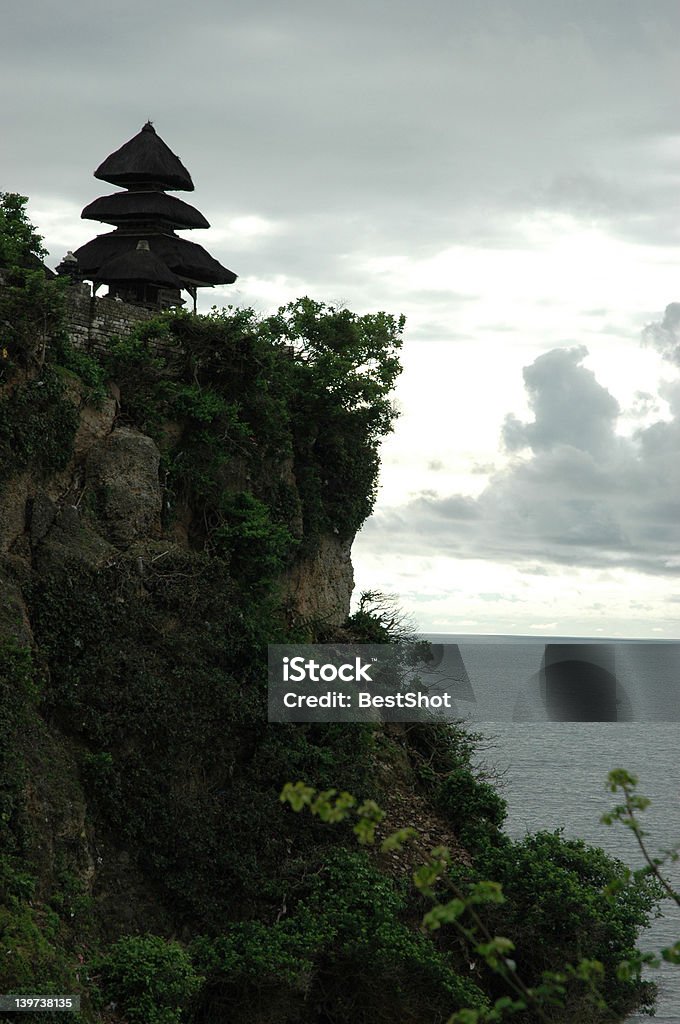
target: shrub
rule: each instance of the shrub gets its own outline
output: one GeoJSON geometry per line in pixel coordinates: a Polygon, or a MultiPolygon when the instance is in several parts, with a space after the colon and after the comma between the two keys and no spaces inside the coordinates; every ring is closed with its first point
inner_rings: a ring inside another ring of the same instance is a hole
{"type": "Polygon", "coordinates": [[[246,492],[226,496],[220,503],[220,525],[215,528],[211,539],[216,552],[227,559],[231,573],[241,583],[250,588],[267,588],[284,567],[295,545],[292,535],[284,524],[273,521],[271,513],[266,504],[246,492]]]}
{"type": "Polygon", "coordinates": [[[159,936],[148,934],[122,938],[112,945],[93,965],[98,974],[99,986],[104,1003],[115,1002],[129,1024],[178,1024],[202,980],[195,970],[184,948],[176,942],[166,940],[159,936]]]}
{"type": "Polygon", "coordinates": [[[36,362],[40,365],[44,359],[47,340],[63,331],[66,281],[50,279],[41,266],[41,261],[47,254],[42,245],[42,239],[31,224],[25,212],[26,198],[14,193],[0,193],[0,266],[4,282],[0,290],[0,380],[9,375],[14,366],[26,367],[36,362]]]}
{"type": "Polygon", "coordinates": [[[460,974],[454,956],[438,950],[431,938],[415,930],[406,920],[409,904],[405,888],[374,869],[364,853],[335,850],[292,896],[286,916],[268,926],[255,921],[229,926],[219,938],[197,940],[190,949],[197,965],[206,975],[206,986],[199,997],[197,1018],[207,1023],[227,1018],[235,1024],[251,1020],[304,1021],[319,1020],[318,1013],[341,1024],[374,1024],[398,1020],[404,1024],[427,1019],[442,1020],[456,1007],[486,1007],[487,999],[472,980],[460,974]],[[265,994],[274,1006],[283,994],[286,1008],[272,1017],[253,1012],[265,994]]]}
{"type": "Polygon", "coordinates": [[[635,979],[617,980],[616,967],[620,962],[633,957],[638,932],[647,925],[661,895],[658,883],[649,877],[640,879],[607,895],[608,886],[628,879],[628,870],[623,863],[580,840],[565,839],[560,831],[531,834],[521,841],[486,845],[477,850],[472,877],[461,868],[456,869],[456,877],[475,880],[491,878],[501,884],[507,902],[487,912],[492,933],[505,935],[515,943],[518,972],[529,985],[538,982],[542,970],[560,970],[564,963],[576,963],[583,959],[600,961],[606,970],[601,990],[612,1013],[621,1014],[640,1004],[648,1003],[653,986],[635,979]]]}
{"type": "Polygon", "coordinates": [[[506,802],[489,783],[476,777],[468,767],[459,767],[452,770],[440,784],[435,795],[435,802],[462,834],[468,835],[478,829],[481,824],[487,824],[497,828],[501,827],[506,815],[506,802]]]}
{"type": "Polygon", "coordinates": [[[72,455],[73,442],[79,419],[78,409],[65,396],[62,378],[53,368],[46,367],[39,379],[25,380],[9,394],[0,397],[0,482],[30,465],[38,469],[57,471],[65,467],[72,455]]]}

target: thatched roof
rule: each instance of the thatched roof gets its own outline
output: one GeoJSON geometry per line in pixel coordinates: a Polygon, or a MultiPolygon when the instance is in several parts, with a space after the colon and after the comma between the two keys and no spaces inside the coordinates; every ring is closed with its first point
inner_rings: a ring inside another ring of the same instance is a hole
{"type": "Polygon", "coordinates": [[[140,132],[104,160],[94,173],[95,177],[119,186],[150,185],[163,189],[193,191],[194,187],[190,174],[178,158],[157,134],[151,122],[147,122],[140,132]]]}
{"type": "Polygon", "coordinates": [[[209,228],[209,223],[197,209],[174,196],[158,191],[125,191],[98,198],[83,209],[80,218],[98,221],[116,226],[142,220],[161,222],[171,228],[209,228]]]}
{"type": "Polygon", "coordinates": [[[127,234],[120,230],[98,236],[75,251],[81,277],[92,280],[97,278],[100,269],[107,260],[135,249],[138,241],[142,238],[148,239],[151,251],[163,261],[167,267],[187,284],[202,286],[233,283],[237,278],[236,274],[224,267],[201,246],[172,234],[127,234]]]}
{"type": "Polygon", "coordinates": [[[113,257],[106,261],[99,269],[96,276],[96,280],[106,283],[143,283],[175,288],[181,288],[185,285],[147,245],[144,249],[144,243],[141,239],[137,247],[113,257]]]}

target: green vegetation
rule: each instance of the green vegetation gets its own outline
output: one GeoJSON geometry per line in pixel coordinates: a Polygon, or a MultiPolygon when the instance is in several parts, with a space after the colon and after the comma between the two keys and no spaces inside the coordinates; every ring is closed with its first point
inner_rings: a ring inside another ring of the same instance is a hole
{"type": "MultiPolygon", "coordinates": [[[[39,884],[31,859],[31,830],[26,810],[26,788],[29,778],[27,742],[40,698],[43,681],[28,650],[11,642],[0,643],[0,822],[0,930],[2,954],[0,958],[0,992],[12,992],[56,994],[74,990],[77,980],[68,945],[68,931],[59,915],[48,904],[38,900],[39,884]]],[[[54,1015],[46,1014],[47,1021],[54,1015]]]]}
{"type": "Polygon", "coordinates": [[[0,384],[18,369],[41,365],[45,358],[47,339],[58,336],[63,319],[66,281],[50,279],[42,266],[42,261],[47,254],[41,239],[28,219],[25,209],[27,198],[16,194],[0,192],[0,277],[5,281],[0,291],[0,384]]]}
{"type": "Polygon", "coordinates": [[[95,964],[101,1001],[105,1003],[113,1002],[119,1005],[123,1016],[131,1024],[179,1024],[194,994],[199,989],[203,979],[197,974],[185,949],[178,942],[166,941],[156,935],[143,935],[123,938],[112,944],[95,964]]]}
{"type": "Polygon", "coordinates": [[[0,822],[4,827],[0,833],[0,851],[4,853],[12,849],[12,833],[9,828],[15,816],[18,798],[24,784],[24,771],[22,763],[13,752],[35,704],[38,692],[33,673],[30,652],[14,643],[5,643],[0,648],[0,733],[4,741],[0,749],[0,822]]]}
{"type": "Polygon", "coordinates": [[[63,377],[50,366],[45,366],[40,378],[21,381],[5,396],[0,396],[0,480],[29,467],[46,472],[62,470],[67,465],[71,456],[73,440],[79,419],[77,407],[65,396],[63,377]]]}
{"type": "MultiPolygon", "coordinates": [[[[653,1009],[654,986],[641,980],[642,965],[659,966],[661,958],[635,950],[637,931],[646,925],[663,894],[680,904],[680,895],[673,890],[659,869],[668,859],[677,860],[678,851],[671,851],[660,859],[652,857],[643,841],[644,834],[636,814],[650,803],[635,794],[636,779],[619,770],[609,775],[611,791],[624,790],[625,802],[602,820],[621,821],[635,832],[648,866],[635,874],[622,863],[577,840],[566,841],[559,833],[539,833],[518,843],[484,828],[482,845],[471,865],[453,857],[447,846],[434,847],[413,874],[414,887],[433,904],[421,920],[424,931],[439,934],[442,927],[452,926],[472,956],[479,957],[475,979],[486,999],[472,999],[449,1018],[449,1024],[494,1024],[510,1017],[521,1022],[619,1021],[633,1009],[653,1009]]],[[[320,791],[300,781],[284,785],[280,799],[298,812],[308,807],[312,815],[332,825],[355,817],[353,831],[361,844],[374,844],[377,824],[386,817],[374,801],[359,802],[348,792],[320,791]]],[[[382,852],[400,850],[419,834],[411,826],[386,835],[381,844],[382,852]]],[[[680,964],[680,942],[662,951],[663,960],[680,964]]],[[[482,822],[489,824],[482,806],[482,822]]]]}
{"type": "Polygon", "coordinates": [[[332,852],[300,893],[291,914],[269,926],[253,921],[233,926],[217,940],[194,942],[190,951],[209,978],[209,1019],[218,1019],[214,1004],[229,1007],[230,1019],[239,1022],[251,1019],[253,1003],[265,1002],[274,1007],[285,993],[288,1005],[279,1020],[307,1020],[314,1005],[336,1020],[410,1021],[435,1020],[457,1004],[486,1005],[486,997],[475,984],[453,970],[449,957],[405,921],[410,904],[405,890],[373,867],[365,855],[340,850],[332,852]]]}
{"type": "Polygon", "coordinates": [[[14,193],[0,193],[0,266],[5,267],[23,266],[32,261],[41,260],[48,254],[42,245],[43,239],[30,222],[26,213],[27,198],[14,193]]]}
{"type": "Polygon", "coordinates": [[[152,435],[163,445],[165,423],[181,426],[181,441],[165,446],[168,490],[174,507],[189,499],[209,541],[220,546],[232,530],[233,476],[249,477],[249,495],[240,497],[241,506],[250,503],[258,535],[262,534],[264,510],[252,502],[254,498],[267,503],[271,520],[274,570],[284,539],[276,525],[301,516],[297,537],[307,552],[313,551],[321,534],[331,532],[349,540],[372,510],[377,484],[379,441],[391,428],[395,414],[389,395],[400,368],[398,357],[404,320],[381,314],[360,316],[304,298],[280,309],[276,315],[259,319],[252,309],[215,311],[206,317],[177,314],[158,317],[112,347],[105,369],[121,388],[124,419],[152,435]],[[165,357],[150,346],[150,339],[163,340],[165,357]],[[288,465],[295,480],[294,488],[280,471],[288,465]]]}

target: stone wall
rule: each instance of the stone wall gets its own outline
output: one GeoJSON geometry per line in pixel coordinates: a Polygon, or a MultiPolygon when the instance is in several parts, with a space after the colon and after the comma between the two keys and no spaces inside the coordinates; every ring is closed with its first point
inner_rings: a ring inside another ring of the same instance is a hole
{"type": "Polygon", "coordinates": [[[75,348],[88,352],[104,353],[109,347],[113,336],[123,337],[130,334],[139,323],[146,321],[158,314],[158,310],[141,307],[106,297],[92,296],[90,286],[86,284],[74,284],[69,288],[67,310],[67,328],[71,342],[75,348]]]}
{"type": "MultiPolygon", "coordinates": [[[[69,288],[67,294],[67,329],[71,342],[75,348],[86,352],[101,353],[107,351],[114,336],[127,336],[141,322],[145,322],[157,315],[161,310],[138,306],[106,297],[97,297],[92,295],[91,286],[85,283],[73,283],[69,288]]],[[[0,291],[4,287],[5,280],[3,271],[0,267],[0,291]]]]}

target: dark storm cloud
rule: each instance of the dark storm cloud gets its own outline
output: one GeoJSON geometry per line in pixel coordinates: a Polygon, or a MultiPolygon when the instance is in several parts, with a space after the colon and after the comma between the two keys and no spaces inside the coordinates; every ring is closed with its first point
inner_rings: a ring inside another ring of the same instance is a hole
{"type": "MultiPolygon", "coordinates": [[[[662,394],[670,406],[672,418],[640,428],[629,438],[616,433],[621,411],[615,399],[582,364],[587,352],[583,346],[546,352],[523,371],[532,418],[525,422],[509,415],[503,428],[503,439],[510,452],[522,452],[502,471],[495,474],[477,499],[456,495],[436,498],[420,496],[397,511],[378,512],[365,531],[387,550],[429,550],[462,557],[521,563],[541,562],[594,567],[626,567],[654,574],[678,573],[680,558],[680,381],[665,385],[662,394]]],[[[677,348],[668,348],[680,322],[680,307],[668,307],[662,321],[646,329],[649,336],[662,339],[661,350],[677,358],[677,348]]]]}
{"type": "MultiPolygon", "coordinates": [[[[0,111],[3,146],[2,188],[84,204],[102,191],[90,176],[95,166],[150,118],[194,174],[197,204],[214,224],[246,213],[310,226],[309,245],[296,252],[294,272],[314,281],[319,255],[366,249],[425,257],[452,243],[516,246],[516,218],[535,207],[595,215],[645,241],[669,240],[679,218],[669,215],[675,199],[668,180],[655,177],[659,147],[678,127],[671,117],[680,11],[676,3],[659,0],[648,9],[630,0],[602,0],[597,4],[520,0],[516,3],[428,0],[416,5],[400,0],[347,0],[341,7],[303,0],[291,4],[206,0],[189,8],[171,0],[121,1],[114,6],[27,0],[3,10],[0,74],[4,102],[0,111]]],[[[268,273],[276,240],[263,238],[255,250],[268,273]]],[[[230,266],[230,247],[225,238],[214,253],[230,266]]],[[[289,258],[297,241],[290,227],[289,258]]]]}

